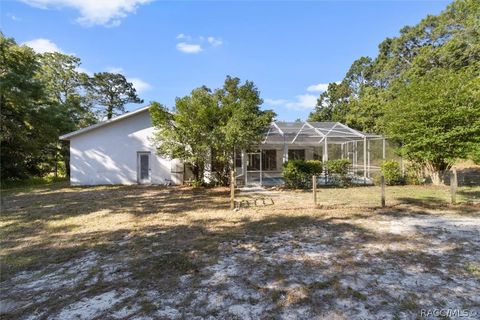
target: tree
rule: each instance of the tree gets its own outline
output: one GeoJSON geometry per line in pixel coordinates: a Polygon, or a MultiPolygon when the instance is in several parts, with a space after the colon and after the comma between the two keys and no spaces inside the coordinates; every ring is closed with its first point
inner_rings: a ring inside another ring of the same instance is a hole
{"type": "Polygon", "coordinates": [[[58,141],[59,135],[93,124],[97,121],[96,116],[92,109],[94,103],[106,106],[109,119],[117,111],[122,111],[125,103],[142,102],[137,96],[132,84],[127,82],[122,75],[104,73],[96,74],[91,80],[86,74],[79,72],[80,58],[59,53],[36,54],[32,49],[26,46],[18,46],[13,39],[6,38],[0,32],[0,70],[1,144],[1,179],[24,178],[31,176],[41,176],[51,172],[57,172],[57,165],[63,160],[68,174],[69,147],[67,142],[58,141]]]}
{"type": "Polygon", "coordinates": [[[339,121],[344,122],[343,119],[344,114],[343,110],[347,109],[348,104],[351,91],[346,82],[342,81],[341,83],[330,83],[327,90],[321,93],[314,111],[311,112],[308,119],[310,121],[339,121]]]}
{"type": "Polygon", "coordinates": [[[385,109],[385,129],[388,136],[401,143],[400,153],[409,160],[424,164],[428,170],[433,183],[438,184],[443,181],[443,175],[457,159],[464,159],[477,153],[480,142],[480,80],[477,66],[472,66],[455,71],[446,69],[434,69],[423,77],[413,78],[400,84],[395,87],[398,93],[395,99],[388,102],[385,109]]]}
{"type": "Polygon", "coordinates": [[[228,183],[229,173],[233,166],[234,155],[235,151],[240,152],[249,148],[253,145],[260,143],[263,134],[275,115],[271,110],[262,111],[259,106],[264,102],[260,97],[260,93],[252,81],[247,81],[242,85],[239,78],[227,76],[224,83],[223,88],[215,90],[215,95],[219,108],[219,123],[217,124],[218,130],[213,132],[217,135],[212,139],[213,161],[216,163],[217,177],[220,183],[224,184],[228,183]]]}
{"type": "Polygon", "coordinates": [[[480,60],[480,2],[475,0],[457,0],[452,3],[438,16],[427,16],[414,26],[407,26],[401,29],[399,37],[387,38],[379,44],[379,54],[373,59],[366,57],[362,57],[354,61],[342,81],[338,84],[330,84],[328,90],[320,95],[316,108],[310,115],[310,120],[323,121],[340,121],[360,130],[382,133],[383,123],[383,108],[386,102],[395,99],[396,93],[392,86],[403,78],[424,76],[434,68],[458,70],[471,65],[480,60]]]}
{"type": "Polygon", "coordinates": [[[42,82],[36,78],[35,74],[39,68],[37,56],[33,50],[25,46],[18,46],[13,39],[7,38],[0,34],[0,82],[1,134],[0,138],[1,152],[1,180],[8,178],[23,178],[30,174],[41,174],[43,170],[39,165],[43,160],[43,148],[46,141],[50,140],[54,134],[48,124],[48,112],[44,105],[45,95],[45,89],[42,82]]]}
{"type": "Polygon", "coordinates": [[[109,120],[115,115],[125,112],[124,106],[129,103],[143,103],[143,100],[138,97],[135,89],[132,83],[128,82],[124,76],[116,73],[101,72],[99,73],[95,73],[93,77],[88,81],[87,88],[89,100],[93,102],[91,103],[106,107],[106,109],[104,113],[109,120]]]}
{"type": "MultiPolygon", "coordinates": [[[[57,136],[94,124],[97,120],[94,113],[92,112],[91,107],[84,95],[85,91],[85,87],[88,77],[86,74],[78,71],[81,63],[78,57],[55,52],[39,55],[40,67],[35,76],[44,84],[46,96],[46,101],[51,109],[50,114],[52,118],[52,123],[57,123],[54,127],[57,131],[57,136]]],[[[57,167],[58,161],[64,160],[66,172],[69,176],[69,143],[66,141],[59,141],[56,139],[49,145],[49,150],[51,154],[55,175],[57,174],[57,167]]]]}
{"type": "Polygon", "coordinates": [[[272,111],[261,111],[260,106],[262,101],[258,90],[252,82],[248,81],[241,85],[240,79],[227,76],[223,87],[213,92],[205,87],[194,89],[189,96],[177,98],[175,107],[172,111],[157,103],[152,103],[150,110],[156,131],[154,139],[159,154],[164,156],[181,159],[192,166],[194,177],[198,182],[202,180],[206,162],[215,162],[220,173],[218,177],[218,183],[227,183],[226,174],[232,168],[234,151],[247,148],[258,143],[274,115],[272,111]]]}
{"type": "Polygon", "coordinates": [[[330,121],[341,122],[358,129],[365,130],[364,125],[371,121],[371,111],[368,104],[360,103],[360,99],[363,95],[364,91],[372,84],[372,59],[368,57],[363,57],[353,62],[344,79],[339,83],[330,83],[327,90],[320,95],[315,109],[309,116],[309,121],[330,121]]]}
{"type": "MultiPolygon", "coordinates": [[[[466,105],[471,102],[464,92],[471,90],[470,100],[474,97],[476,81],[470,80],[469,85],[462,86],[458,83],[460,74],[466,75],[466,80],[480,76],[480,2],[476,0],[455,0],[438,16],[427,16],[416,25],[402,28],[398,37],[386,39],[379,44],[379,54],[374,58],[362,57],[354,62],[342,81],[337,84],[330,84],[328,90],[320,95],[316,108],[310,115],[310,120],[323,121],[339,121],[362,131],[382,133],[405,144],[400,151],[404,156],[425,166],[436,183],[440,182],[442,173],[450,167],[452,162],[460,158],[470,158],[480,163],[480,147],[472,143],[472,139],[460,134],[462,127],[454,128],[448,126],[456,123],[454,113],[457,112],[460,120],[470,112],[471,119],[480,118],[477,108],[462,109],[461,105],[466,105]],[[443,96],[448,92],[450,97],[443,96]]],[[[472,123],[467,121],[468,130],[476,130],[472,123]]]]}
{"type": "Polygon", "coordinates": [[[213,143],[211,139],[215,136],[214,132],[219,129],[217,128],[219,110],[217,103],[209,88],[201,87],[192,91],[191,95],[176,99],[175,108],[171,111],[160,104],[155,102],[151,104],[150,111],[153,124],[156,129],[153,141],[156,143],[157,153],[163,156],[181,159],[187,164],[191,165],[195,181],[202,181],[205,165],[209,158],[210,147],[213,143]]]}

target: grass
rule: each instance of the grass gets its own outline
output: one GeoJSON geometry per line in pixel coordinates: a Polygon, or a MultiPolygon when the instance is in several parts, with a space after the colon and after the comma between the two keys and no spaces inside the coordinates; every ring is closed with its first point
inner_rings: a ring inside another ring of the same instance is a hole
{"type": "MultiPolygon", "coordinates": [[[[23,271],[42,270],[83,257],[90,252],[98,253],[106,263],[119,265],[117,272],[128,272],[129,276],[113,285],[106,281],[96,287],[85,282],[78,285],[86,292],[98,292],[107,290],[113,286],[148,288],[152,283],[166,291],[175,289],[181,275],[189,275],[195,277],[204,266],[216,263],[222,244],[245,239],[262,239],[277,232],[320,223],[327,232],[342,235],[341,239],[330,237],[318,238],[318,244],[338,247],[336,253],[343,265],[332,264],[326,270],[340,272],[364,267],[352,259],[352,253],[359,246],[373,239],[380,242],[402,244],[413,240],[403,235],[386,235],[381,238],[368,228],[351,227],[355,219],[376,218],[382,215],[429,214],[428,208],[432,206],[443,212],[456,215],[478,212],[477,204],[480,187],[460,188],[462,205],[448,206],[448,188],[415,186],[387,187],[387,209],[378,210],[379,189],[375,187],[364,187],[340,189],[318,189],[318,201],[329,210],[313,206],[312,193],[299,191],[272,191],[263,195],[239,194],[238,199],[251,200],[257,197],[273,197],[274,205],[257,204],[239,211],[229,210],[229,190],[225,188],[206,189],[185,187],[120,186],[71,187],[62,182],[46,185],[12,188],[2,191],[0,225],[0,262],[2,282],[23,271]],[[353,246],[348,239],[355,239],[353,246]]],[[[347,286],[340,286],[338,277],[332,275],[327,281],[317,281],[293,291],[272,290],[271,299],[283,305],[307,303],[312,292],[325,290],[322,295],[335,294],[361,301],[367,301],[366,294],[347,286]]],[[[273,280],[283,281],[294,268],[277,264],[264,274],[273,280]]],[[[397,258],[418,263],[429,258],[413,256],[397,251],[397,258]]],[[[465,265],[465,270],[478,278],[478,263],[465,265]]],[[[147,301],[143,301],[140,308],[147,314],[156,307],[147,301]]],[[[415,299],[405,299],[401,303],[403,309],[413,309],[415,299]]],[[[90,279],[103,272],[97,265],[89,267],[90,279]]],[[[382,258],[395,259],[385,253],[382,258]]],[[[262,264],[262,254],[257,263],[262,264]]]]}
{"type": "MultiPolygon", "coordinates": [[[[431,207],[442,206],[447,206],[450,202],[450,188],[446,186],[386,186],[386,206],[392,206],[406,204],[431,207]]],[[[337,188],[331,188],[317,189],[317,201],[320,205],[327,206],[369,207],[376,207],[380,206],[380,196],[381,192],[380,187],[372,186],[373,187],[337,188]]],[[[459,187],[457,194],[457,204],[480,204],[480,187],[459,187]]]]}
{"type": "Polygon", "coordinates": [[[476,277],[480,279],[480,263],[471,262],[466,265],[465,269],[476,277]]]}
{"type": "MultiPolygon", "coordinates": [[[[312,205],[311,194],[307,192],[287,192],[273,193],[275,197],[275,206],[255,206],[235,212],[228,210],[228,189],[208,189],[126,186],[69,187],[61,183],[51,185],[31,186],[27,189],[12,189],[2,193],[2,214],[0,218],[0,235],[2,276],[14,272],[31,269],[46,264],[67,261],[79,253],[89,249],[110,250],[115,243],[125,238],[132,239],[130,249],[136,252],[141,262],[151,254],[150,250],[169,251],[173,246],[178,252],[170,254],[164,264],[171,269],[192,269],[195,264],[194,252],[215,252],[219,242],[237,238],[248,232],[258,236],[287,228],[294,228],[317,218],[323,214],[312,205]],[[245,216],[245,212],[256,212],[253,216],[245,216]]],[[[342,206],[342,213],[350,207],[374,207],[378,205],[379,191],[376,186],[342,189],[319,189],[318,194],[318,204],[329,206],[342,206]]],[[[448,188],[434,187],[403,186],[387,188],[387,205],[448,205],[448,188]]],[[[480,187],[461,188],[466,196],[461,198],[462,202],[476,202],[476,192],[480,192],[480,187]]],[[[242,195],[238,199],[247,199],[256,196],[242,195]]],[[[466,212],[463,207],[458,207],[458,212],[466,212]]]]}
{"type": "Polygon", "coordinates": [[[10,189],[30,189],[34,187],[41,186],[49,186],[53,184],[57,184],[61,182],[65,182],[66,183],[61,185],[65,185],[68,181],[68,177],[56,177],[52,175],[51,176],[39,177],[31,177],[23,179],[19,179],[7,180],[1,181],[1,189],[2,191],[10,189]]]}

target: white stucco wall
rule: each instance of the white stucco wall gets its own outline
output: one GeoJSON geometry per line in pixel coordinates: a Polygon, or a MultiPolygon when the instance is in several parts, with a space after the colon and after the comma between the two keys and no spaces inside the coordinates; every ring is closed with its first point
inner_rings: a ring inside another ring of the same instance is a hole
{"type": "Polygon", "coordinates": [[[76,185],[121,184],[137,184],[137,152],[145,151],[150,152],[151,184],[163,184],[171,181],[171,160],[162,158],[156,155],[155,151],[149,139],[153,134],[153,128],[148,110],[105,125],[93,130],[72,137],[70,141],[71,184],[76,185]]]}

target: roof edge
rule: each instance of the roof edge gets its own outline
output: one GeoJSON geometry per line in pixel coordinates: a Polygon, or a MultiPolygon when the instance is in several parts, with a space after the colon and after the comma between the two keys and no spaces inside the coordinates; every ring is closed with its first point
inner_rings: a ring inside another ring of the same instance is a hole
{"type": "Polygon", "coordinates": [[[148,110],[150,108],[150,104],[146,106],[133,111],[129,112],[123,114],[108,120],[100,122],[95,124],[75,131],[59,136],[60,141],[61,140],[70,140],[70,138],[74,137],[79,135],[99,128],[117,121],[121,120],[148,110]]]}

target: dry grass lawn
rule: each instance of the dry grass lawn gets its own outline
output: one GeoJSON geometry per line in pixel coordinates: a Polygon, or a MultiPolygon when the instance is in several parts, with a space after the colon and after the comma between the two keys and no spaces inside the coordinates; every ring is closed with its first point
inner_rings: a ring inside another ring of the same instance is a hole
{"type": "Polygon", "coordinates": [[[235,212],[228,210],[228,189],[195,189],[183,187],[106,186],[92,187],[74,187],[59,185],[2,191],[0,244],[1,274],[0,310],[4,319],[128,319],[132,318],[145,319],[258,319],[281,318],[288,319],[417,318],[422,309],[449,308],[468,310],[472,319],[480,315],[480,188],[461,188],[458,197],[460,205],[448,206],[448,188],[420,187],[391,187],[387,189],[387,208],[379,208],[379,189],[375,187],[340,189],[318,189],[319,206],[312,205],[312,194],[307,192],[279,191],[240,194],[240,198],[252,205],[235,212]]]}

